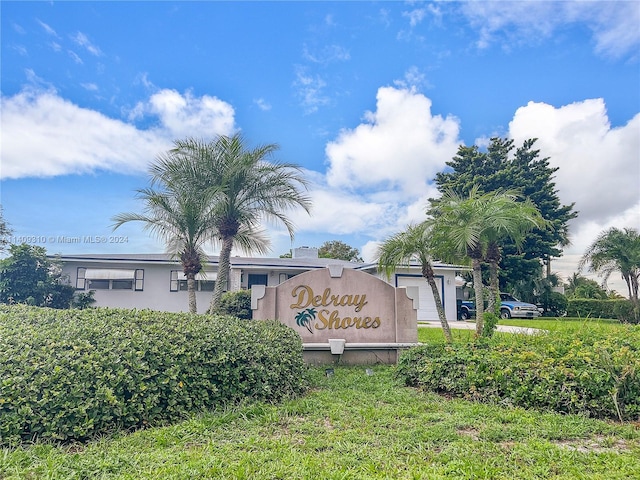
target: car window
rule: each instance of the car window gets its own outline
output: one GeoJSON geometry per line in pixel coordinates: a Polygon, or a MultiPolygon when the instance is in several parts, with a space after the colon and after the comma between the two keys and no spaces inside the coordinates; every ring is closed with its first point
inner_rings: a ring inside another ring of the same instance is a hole
{"type": "Polygon", "coordinates": [[[518,301],[517,299],[509,294],[503,293],[502,294],[501,292],[500,297],[502,301],[518,301]]]}

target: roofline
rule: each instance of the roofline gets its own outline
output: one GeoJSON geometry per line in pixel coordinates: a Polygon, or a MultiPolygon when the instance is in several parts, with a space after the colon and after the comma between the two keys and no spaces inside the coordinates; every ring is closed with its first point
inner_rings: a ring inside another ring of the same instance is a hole
{"type": "MultiPolygon", "coordinates": [[[[318,258],[314,261],[327,260],[321,264],[303,262],[309,258],[300,258],[301,263],[293,263],[296,259],[287,258],[283,259],[272,258],[273,262],[268,262],[270,257],[236,257],[230,257],[231,266],[235,268],[252,268],[293,269],[320,269],[332,264],[338,264],[356,270],[377,270],[377,263],[357,263],[338,260],[318,258]],[[264,263],[253,263],[253,259],[262,259],[268,261],[264,263]],[[290,263],[281,263],[277,260],[283,260],[290,263]]],[[[60,255],[47,255],[48,258],[57,259],[63,262],[69,262],[78,261],[94,263],[111,263],[118,262],[175,265],[180,265],[180,259],[172,259],[170,255],[165,253],[158,254],[142,254],[138,257],[134,254],[82,254],[60,255]],[[161,257],[166,258],[144,258],[145,255],[161,257]]],[[[470,271],[471,267],[460,265],[454,265],[439,263],[431,263],[434,270],[457,270],[470,271]]],[[[219,256],[207,255],[206,265],[219,265],[219,256]]],[[[397,269],[419,267],[419,264],[397,265],[397,269]]]]}

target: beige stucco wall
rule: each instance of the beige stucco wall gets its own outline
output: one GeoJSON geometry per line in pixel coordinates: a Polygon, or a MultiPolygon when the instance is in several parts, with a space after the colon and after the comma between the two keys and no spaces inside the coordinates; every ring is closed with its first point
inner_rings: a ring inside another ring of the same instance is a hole
{"type": "MultiPolygon", "coordinates": [[[[355,351],[365,352],[364,344],[369,346],[369,352],[377,350],[380,355],[371,358],[395,361],[398,344],[412,344],[417,342],[417,300],[409,298],[407,288],[397,288],[367,273],[335,266],[303,273],[275,287],[253,288],[252,293],[253,319],[276,319],[298,332],[308,353],[305,357],[316,359],[323,355],[319,353],[328,349],[330,339],[341,339],[345,341],[344,359],[355,356],[355,351]]],[[[417,290],[408,292],[417,298],[417,290]]],[[[355,359],[352,363],[364,363],[355,359]]],[[[329,359],[336,359],[329,354],[329,359]]]]}

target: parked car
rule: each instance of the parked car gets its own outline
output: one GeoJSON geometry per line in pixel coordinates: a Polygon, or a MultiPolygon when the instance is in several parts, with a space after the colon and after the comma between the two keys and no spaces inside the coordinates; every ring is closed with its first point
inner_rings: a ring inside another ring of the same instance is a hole
{"type": "MultiPolygon", "coordinates": [[[[501,302],[500,311],[500,318],[504,319],[515,318],[536,318],[540,315],[540,311],[536,305],[520,301],[508,293],[500,293],[501,302]]],[[[476,310],[474,301],[458,301],[458,318],[461,320],[467,320],[475,317],[476,310]]]]}

